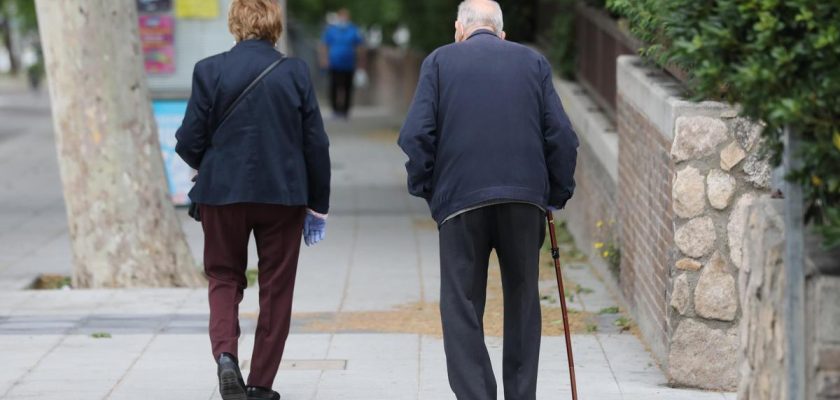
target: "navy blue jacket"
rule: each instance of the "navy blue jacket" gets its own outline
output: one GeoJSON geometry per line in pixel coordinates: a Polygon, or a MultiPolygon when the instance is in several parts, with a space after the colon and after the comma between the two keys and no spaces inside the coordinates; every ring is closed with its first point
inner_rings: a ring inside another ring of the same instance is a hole
{"type": "Polygon", "coordinates": [[[554,88],[551,67],[545,58],[535,51],[521,45],[502,40],[489,31],[479,31],[463,42],[441,47],[428,56],[422,65],[418,86],[408,115],[400,134],[399,144],[409,159],[406,165],[410,193],[428,200],[433,217],[439,224],[452,214],[484,203],[500,201],[518,201],[562,208],[573,193],[578,141],[554,88]]]}
{"type": "Polygon", "coordinates": [[[329,144],[307,66],[302,60],[291,58],[280,64],[253,89],[217,131],[216,127],[227,109],[243,91],[265,68],[281,56],[268,41],[248,40],[239,43],[229,51],[199,61],[195,67],[191,95],[183,123],[176,134],[177,142],[176,151],[188,165],[199,171],[196,183],[190,194],[191,201],[202,204],[222,205],[246,202],[308,207],[319,213],[327,213],[329,208],[330,172],[329,144]]]}

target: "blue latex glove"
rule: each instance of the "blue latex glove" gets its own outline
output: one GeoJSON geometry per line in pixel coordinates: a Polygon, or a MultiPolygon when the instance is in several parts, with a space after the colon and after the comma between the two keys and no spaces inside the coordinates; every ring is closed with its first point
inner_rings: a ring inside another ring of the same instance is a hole
{"type": "Polygon", "coordinates": [[[323,240],[324,240],[326,231],[326,218],[315,215],[311,212],[307,212],[304,225],[303,234],[304,241],[307,246],[312,246],[323,240]]]}
{"type": "Polygon", "coordinates": [[[553,206],[548,206],[547,209],[553,213],[555,213],[561,210],[560,208],[553,206]]]}

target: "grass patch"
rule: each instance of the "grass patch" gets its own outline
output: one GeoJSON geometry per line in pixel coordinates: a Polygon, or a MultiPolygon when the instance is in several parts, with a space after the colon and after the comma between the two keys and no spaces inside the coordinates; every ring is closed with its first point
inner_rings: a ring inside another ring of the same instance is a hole
{"type": "Polygon", "coordinates": [[[571,301],[574,301],[576,295],[586,294],[590,294],[594,292],[594,290],[590,288],[584,287],[579,284],[573,283],[567,283],[563,286],[565,286],[565,297],[571,301]]]}
{"type": "Polygon", "coordinates": [[[110,333],[104,332],[94,332],[96,333],[92,333],[90,336],[95,339],[107,339],[112,338],[112,335],[110,333]]]}
{"type": "Polygon", "coordinates": [[[39,290],[58,290],[72,287],[72,280],[69,276],[45,274],[42,274],[35,280],[31,286],[32,289],[39,290]]]}
{"type": "Polygon", "coordinates": [[[574,244],[574,239],[567,227],[567,222],[564,220],[555,220],[556,236],[557,242],[560,244],[574,244]]]}
{"type": "Polygon", "coordinates": [[[611,306],[613,307],[607,307],[602,309],[597,313],[600,315],[614,314],[618,314],[620,312],[619,307],[615,306],[611,306]]]}
{"type": "Polygon", "coordinates": [[[620,328],[620,332],[623,332],[631,330],[633,326],[633,321],[629,318],[625,316],[620,316],[620,317],[615,320],[617,321],[614,321],[614,325],[620,328]]]}
{"type": "Polygon", "coordinates": [[[590,294],[594,292],[594,290],[590,288],[584,287],[583,287],[579,284],[577,284],[575,288],[575,292],[578,294],[590,294]]]}
{"type": "Polygon", "coordinates": [[[577,248],[573,248],[564,252],[561,251],[561,261],[564,263],[575,262],[579,262],[586,261],[587,259],[586,255],[577,248]]]}

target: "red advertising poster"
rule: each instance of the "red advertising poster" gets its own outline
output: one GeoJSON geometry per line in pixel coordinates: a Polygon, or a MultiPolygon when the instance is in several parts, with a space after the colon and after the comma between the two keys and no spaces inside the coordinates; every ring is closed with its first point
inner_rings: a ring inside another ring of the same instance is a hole
{"type": "Polygon", "coordinates": [[[175,72],[174,55],[174,18],[169,15],[142,15],[139,17],[140,33],[140,37],[144,56],[146,72],[152,74],[170,74],[175,72]]]}

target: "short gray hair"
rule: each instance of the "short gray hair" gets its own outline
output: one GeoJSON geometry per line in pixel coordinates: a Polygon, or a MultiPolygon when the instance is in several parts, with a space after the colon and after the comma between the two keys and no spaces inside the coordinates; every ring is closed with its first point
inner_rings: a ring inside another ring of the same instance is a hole
{"type": "Polygon", "coordinates": [[[503,13],[500,6],[496,1],[488,0],[465,0],[459,6],[457,19],[463,24],[466,29],[482,26],[488,26],[493,28],[496,34],[501,34],[504,28],[503,13]],[[486,5],[478,5],[479,2],[486,3],[486,5]]]}

